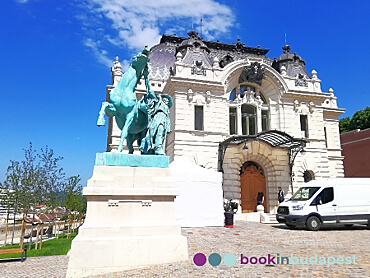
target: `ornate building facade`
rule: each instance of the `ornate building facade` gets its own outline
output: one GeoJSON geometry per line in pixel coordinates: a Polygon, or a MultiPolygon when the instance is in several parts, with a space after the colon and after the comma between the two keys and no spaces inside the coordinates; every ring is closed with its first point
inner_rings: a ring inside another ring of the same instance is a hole
{"type": "MultiPolygon", "coordinates": [[[[190,31],[187,38],[163,35],[159,44],[153,47],[150,56],[150,71],[151,88],[157,93],[164,93],[172,96],[173,102],[170,113],[172,130],[167,139],[166,153],[172,161],[178,157],[184,156],[207,168],[211,168],[223,172],[223,182],[224,198],[238,200],[243,212],[255,211],[257,191],[263,191],[265,198],[264,204],[266,212],[273,212],[277,205],[277,190],[280,185],[285,192],[292,192],[309,180],[332,177],[343,177],[344,173],[338,126],[338,117],[345,109],[339,109],[332,88],[327,92],[322,92],[319,77],[314,69],[310,74],[306,71],[304,60],[295,53],[291,53],[288,45],[283,46],[283,52],[279,58],[271,59],[266,56],[268,49],[256,48],[246,46],[239,41],[235,44],[227,44],[202,40],[195,31],[190,31]]],[[[107,150],[114,151],[118,147],[120,133],[114,122],[110,119],[107,150]]],[[[118,58],[112,69],[112,85],[107,86],[107,94],[117,83],[122,74],[118,58]]],[[[137,87],[138,99],[146,92],[143,80],[137,87]]]]}

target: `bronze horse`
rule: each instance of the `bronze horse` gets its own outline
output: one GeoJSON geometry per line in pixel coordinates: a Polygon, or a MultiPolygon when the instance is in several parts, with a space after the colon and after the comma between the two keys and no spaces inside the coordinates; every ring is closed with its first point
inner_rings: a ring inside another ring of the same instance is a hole
{"type": "Polygon", "coordinates": [[[146,85],[149,84],[148,77],[149,71],[148,67],[150,48],[145,46],[144,50],[133,57],[129,67],[120,80],[117,85],[109,94],[109,102],[103,102],[96,125],[101,126],[105,125],[104,113],[111,117],[115,116],[116,122],[121,131],[120,142],[117,151],[122,152],[124,139],[126,140],[127,146],[131,155],[134,150],[132,145],[135,140],[137,140],[139,145],[141,144],[141,140],[144,138],[148,128],[148,113],[145,106],[141,105],[137,100],[135,90],[142,76],[144,75],[146,85]]]}

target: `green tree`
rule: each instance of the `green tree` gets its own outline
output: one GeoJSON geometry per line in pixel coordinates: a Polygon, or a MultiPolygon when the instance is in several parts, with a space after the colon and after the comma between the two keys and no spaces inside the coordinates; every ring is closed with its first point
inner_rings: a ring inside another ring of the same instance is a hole
{"type": "Polygon", "coordinates": [[[33,206],[44,204],[51,210],[64,202],[62,192],[68,179],[66,181],[64,170],[59,166],[59,162],[64,158],[55,156],[54,151],[46,146],[46,148],[41,150],[41,151],[38,155],[34,149],[33,151],[32,143],[29,143],[29,149],[24,150],[25,158],[21,161],[10,160],[10,165],[7,170],[6,177],[3,186],[8,189],[14,190],[14,193],[17,199],[18,207],[24,212],[26,212],[33,206]]]}
{"type": "Polygon", "coordinates": [[[364,110],[360,110],[356,112],[355,113],[351,119],[350,126],[350,130],[354,130],[359,129],[364,130],[362,129],[370,128],[370,107],[366,107],[364,110]]]}
{"type": "Polygon", "coordinates": [[[8,189],[13,190],[17,200],[17,204],[20,209],[26,212],[30,209],[31,205],[37,203],[40,199],[39,180],[39,166],[36,161],[36,155],[31,143],[28,150],[24,150],[25,154],[25,159],[19,162],[20,161],[10,160],[10,165],[7,169],[6,176],[4,183],[4,187],[8,189]]]}
{"type": "Polygon", "coordinates": [[[352,117],[352,118],[347,117],[339,120],[339,125],[340,133],[342,133],[354,130],[359,129],[363,130],[364,129],[370,128],[370,107],[366,107],[364,110],[360,110],[356,112],[355,113],[352,117]]]}
{"type": "Polygon", "coordinates": [[[340,133],[344,133],[350,131],[350,117],[347,117],[339,120],[339,125],[340,133]]]}
{"type": "Polygon", "coordinates": [[[64,158],[60,157],[55,157],[53,150],[47,147],[41,150],[41,154],[38,155],[41,163],[40,172],[40,183],[42,190],[42,195],[43,204],[50,208],[54,208],[61,204],[62,199],[60,194],[64,187],[65,179],[65,173],[63,172],[63,168],[59,167],[59,162],[64,158]]]}
{"type": "Polygon", "coordinates": [[[80,184],[81,179],[79,175],[77,176],[72,176],[68,178],[63,190],[64,198],[64,203],[63,203],[67,210],[75,212],[79,212],[81,214],[85,214],[86,212],[86,206],[87,202],[86,198],[82,194],[82,187],[80,184]]]}

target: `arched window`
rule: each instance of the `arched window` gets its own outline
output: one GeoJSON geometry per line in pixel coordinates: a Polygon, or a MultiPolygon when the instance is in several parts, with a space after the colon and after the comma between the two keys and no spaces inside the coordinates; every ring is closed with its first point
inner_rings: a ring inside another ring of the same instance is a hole
{"type": "Polygon", "coordinates": [[[265,97],[259,89],[246,83],[244,83],[236,86],[229,94],[229,134],[231,135],[235,134],[244,135],[255,135],[260,132],[270,130],[269,117],[269,107],[265,97]]]}
{"type": "Polygon", "coordinates": [[[241,109],[242,123],[242,134],[245,135],[255,135],[256,133],[256,107],[255,107],[251,105],[243,104],[241,109]]]}

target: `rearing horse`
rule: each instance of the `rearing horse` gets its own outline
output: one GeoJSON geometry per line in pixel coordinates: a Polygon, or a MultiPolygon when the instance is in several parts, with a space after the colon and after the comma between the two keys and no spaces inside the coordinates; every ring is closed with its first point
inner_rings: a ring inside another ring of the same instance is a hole
{"type": "Polygon", "coordinates": [[[105,120],[104,115],[111,117],[115,116],[116,122],[121,131],[120,143],[118,147],[118,151],[121,152],[123,148],[123,143],[126,138],[127,141],[127,146],[131,155],[134,150],[132,145],[135,140],[138,140],[139,146],[143,137],[144,139],[148,126],[148,115],[145,109],[139,109],[139,104],[136,97],[135,90],[138,83],[143,75],[147,84],[149,84],[148,77],[149,72],[148,67],[150,48],[145,46],[144,50],[134,57],[128,69],[124,74],[116,86],[109,94],[109,102],[103,102],[96,125],[101,126],[105,125],[105,120]]]}

